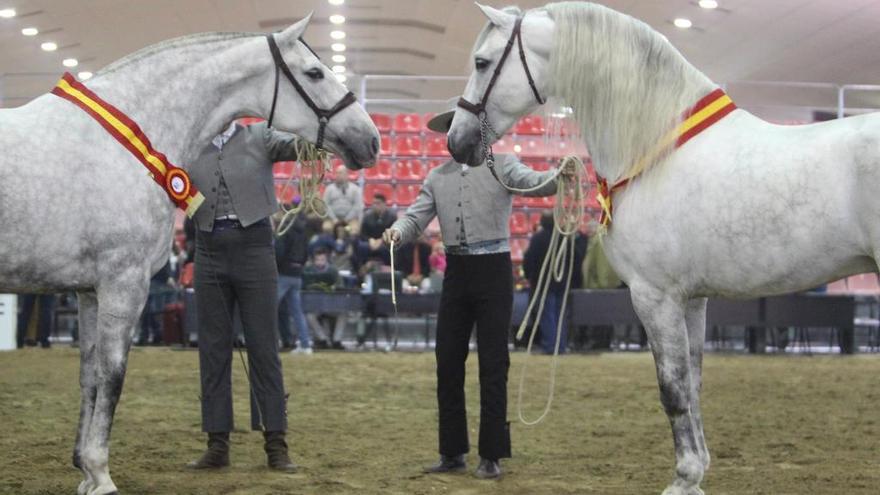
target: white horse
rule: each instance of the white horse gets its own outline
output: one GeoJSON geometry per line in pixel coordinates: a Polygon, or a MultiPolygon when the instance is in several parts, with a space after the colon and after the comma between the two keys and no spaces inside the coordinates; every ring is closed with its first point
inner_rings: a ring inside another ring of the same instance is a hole
{"type": "MultiPolygon", "coordinates": [[[[84,111],[58,96],[46,94],[21,107],[0,111],[0,292],[44,292],[77,291],[79,301],[82,403],[73,463],[85,473],[78,494],[99,495],[118,492],[108,472],[109,435],[114,412],[122,387],[132,332],[146,300],[150,278],[168,259],[172,239],[175,207],[164,190],[149,178],[143,165],[84,111]]],[[[233,119],[244,116],[269,117],[276,80],[273,58],[264,35],[211,33],[184,37],[151,46],[110,65],[86,83],[90,89],[138,123],[158,151],[164,152],[172,163],[184,167],[233,119]]],[[[319,108],[331,109],[348,91],[299,39],[310,21],[308,17],[274,36],[280,51],[299,83],[319,108]]],[[[342,157],[350,169],[373,165],[378,151],[378,131],[360,105],[350,105],[327,122],[323,143],[342,157]]],[[[283,77],[278,88],[275,127],[315,141],[319,126],[318,118],[298,92],[283,77]]]]}
{"type": "MultiPolygon", "coordinates": [[[[485,108],[489,124],[500,133],[538,105],[536,95],[560,97],[574,109],[598,175],[613,185],[631,178],[629,184],[613,191],[614,210],[604,244],[610,262],[631,289],[633,305],[647,329],[656,367],[661,400],[672,426],[676,463],[675,478],[664,494],[696,494],[710,459],[704,438],[700,405],[701,371],[707,296],[749,298],[803,290],[856,273],[878,271],[880,243],[880,115],[872,114],[812,125],[786,126],[772,125],[743,110],[734,110],[678,148],[666,138],[683,120],[683,114],[718,86],[686,61],[667,39],[640,21],[607,8],[584,2],[565,2],[528,11],[522,23],[525,67],[515,48],[503,67],[485,108]],[[527,68],[534,81],[534,92],[526,76],[527,68]]],[[[515,8],[500,10],[481,7],[490,20],[474,47],[475,68],[463,98],[479,103],[521,12],[515,8]]],[[[459,108],[449,133],[449,148],[456,160],[476,165],[483,161],[479,119],[465,108],[459,108]]]]}

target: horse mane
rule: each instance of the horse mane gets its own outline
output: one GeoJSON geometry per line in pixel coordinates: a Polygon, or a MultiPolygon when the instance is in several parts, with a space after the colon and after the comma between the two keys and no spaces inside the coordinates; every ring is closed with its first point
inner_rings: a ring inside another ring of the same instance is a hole
{"type": "Polygon", "coordinates": [[[113,73],[129,65],[169,50],[184,48],[189,46],[205,44],[259,36],[263,35],[258,33],[234,32],[230,33],[218,32],[206,32],[174,38],[154,44],[139,50],[113,62],[96,73],[96,77],[113,73]]]}
{"type": "Polygon", "coordinates": [[[611,183],[633,176],[663,161],[673,148],[657,149],[658,143],[680,123],[682,113],[715,88],[715,84],[687,61],[667,39],[642,21],[600,5],[584,2],[559,2],[543,7],[556,23],[555,48],[551,56],[549,75],[554,95],[561,97],[573,110],[597,171],[611,183]]]}

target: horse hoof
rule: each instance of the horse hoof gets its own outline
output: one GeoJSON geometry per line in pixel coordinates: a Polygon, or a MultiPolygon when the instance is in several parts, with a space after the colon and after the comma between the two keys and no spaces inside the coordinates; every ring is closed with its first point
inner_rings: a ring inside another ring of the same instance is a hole
{"type": "Polygon", "coordinates": [[[77,489],[77,495],[88,495],[88,494],[91,489],[91,485],[93,484],[86,480],[83,480],[79,485],[77,489]]]}

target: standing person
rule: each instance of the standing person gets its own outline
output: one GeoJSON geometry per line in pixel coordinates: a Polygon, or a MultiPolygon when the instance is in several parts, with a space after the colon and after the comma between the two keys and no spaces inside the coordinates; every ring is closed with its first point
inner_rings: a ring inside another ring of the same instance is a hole
{"type": "Polygon", "coordinates": [[[390,227],[397,219],[396,213],[388,208],[386,197],[381,192],[374,195],[371,208],[364,214],[360,230],[361,238],[357,255],[362,262],[366,262],[372,259],[380,259],[384,265],[390,265],[390,254],[387,247],[383,246],[381,239],[384,231],[390,227]]]}
{"type": "MultiPolygon", "coordinates": [[[[545,210],[540,217],[540,230],[531,236],[529,245],[524,254],[522,267],[530,285],[531,297],[541,297],[537,290],[541,267],[548,253],[554,228],[554,214],[552,210],[545,210]]],[[[567,270],[562,281],[557,281],[552,276],[548,264],[548,272],[544,276],[550,278],[550,284],[547,290],[545,302],[538,326],[539,330],[539,342],[545,354],[553,354],[556,346],[557,328],[559,324],[561,306],[565,290],[565,281],[568,275],[567,270]]],[[[582,273],[581,269],[586,249],[586,238],[578,232],[575,236],[575,252],[568,254],[574,256],[570,288],[577,288],[581,286],[582,273]]],[[[559,339],[559,353],[564,355],[568,346],[568,326],[564,318],[559,339]]]]}
{"type": "Polygon", "coordinates": [[[293,348],[293,337],[290,326],[291,317],[296,328],[299,344],[292,352],[296,354],[312,354],[312,348],[308,325],[302,307],[303,270],[308,258],[308,240],[306,234],[306,223],[302,218],[297,218],[286,232],[275,241],[276,260],[279,274],[278,285],[278,299],[280,304],[286,307],[287,311],[279,311],[279,331],[283,348],[293,348]]]}
{"type": "Polygon", "coordinates": [[[21,348],[27,345],[36,345],[38,342],[41,348],[50,348],[51,346],[49,339],[51,331],[53,310],[56,302],[56,296],[52,294],[24,294],[19,297],[21,308],[17,322],[17,347],[21,348]],[[31,340],[27,338],[28,330],[34,312],[35,306],[37,308],[36,335],[36,340],[31,340]]]}
{"type": "MultiPolygon", "coordinates": [[[[425,469],[433,474],[466,470],[465,456],[469,449],[464,390],[465,366],[471,333],[476,322],[478,347],[481,406],[479,442],[480,463],[475,475],[481,478],[498,478],[501,474],[500,459],[510,457],[510,437],[507,416],[507,377],[509,365],[508,340],[513,304],[513,276],[509,244],[509,219],[512,209],[513,196],[495,180],[486,166],[472,167],[449,161],[429,173],[414,204],[382,235],[386,243],[404,244],[416,240],[434,217],[438,217],[447,255],[447,262],[438,317],[436,350],[437,370],[437,395],[439,411],[439,463],[425,469]]],[[[496,164],[497,171],[507,185],[518,188],[532,188],[543,182],[552,172],[537,173],[511,156],[499,155],[496,164]]],[[[427,127],[437,132],[447,132],[450,120],[449,114],[441,114],[430,121],[427,127]]],[[[532,195],[547,196],[555,192],[557,184],[553,181],[532,195]]]]}
{"type": "Polygon", "coordinates": [[[229,435],[234,426],[231,387],[231,373],[234,335],[232,316],[237,305],[240,313],[248,352],[252,430],[263,431],[268,464],[271,469],[292,472],[296,469],[289,457],[285,434],[287,427],[286,400],[277,340],[277,286],[278,276],[273,245],[273,231],[268,217],[278,208],[273,191],[273,162],[295,160],[295,136],[274,131],[264,122],[245,127],[234,123],[205,148],[190,169],[193,184],[205,195],[205,201],[194,217],[196,234],[195,259],[195,288],[198,318],[198,342],[201,383],[202,430],[208,434],[208,448],[200,459],[189,464],[192,469],[214,469],[229,466],[229,435]]]}
{"type": "Polygon", "coordinates": [[[347,170],[344,165],[340,165],[335,170],[335,181],[327,186],[324,193],[323,199],[327,207],[327,212],[330,219],[334,221],[342,221],[348,223],[354,221],[360,223],[363,216],[363,200],[361,188],[355,184],[350,183],[347,170]]]}

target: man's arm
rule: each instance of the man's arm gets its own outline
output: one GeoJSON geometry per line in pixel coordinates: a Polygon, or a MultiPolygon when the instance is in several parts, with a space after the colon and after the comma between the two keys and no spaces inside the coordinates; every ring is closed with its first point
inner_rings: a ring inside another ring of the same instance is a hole
{"type": "Polygon", "coordinates": [[[396,222],[387,230],[383,238],[388,243],[393,239],[395,243],[402,245],[413,241],[419,237],[424,230],[436,215],[436,205],[429,176],[421,188],[418,196],[416,200],[396,222]],[[392,238],[391,231],[396,231],[400,234],[396,238],[392,238]]]}
{"type": "Polygon", "coordinates": [[[270,157],[273,162],[286,161],[294,161],[297,159],[296,150],[296,143],[299,138],[292,134],[273,130],[267,126],[264,129],[264,137],[266,148],[270,157]]]}
{"type": "Polygon", "coordinates": [[[338,196],[339,193],[334,186],[334,184],[329,184],[325,190],[322,198],[324,202],[327,207],[327,214],[329,218],[335,222],[338,220],[337,216],[333,210],[330,206],[334,199],[334,196],[338,196]]]}
{"type": "MultiPolygon", "coordinates": [[[[533,188],[546,181],[555,173],[555,169],[543,172],[538,172],[526,165],[520,162],[518,158],[512,155],[498,155],[503,161],[500,165],[500,175],[506,184],[513,188],[524,189],[528,189],[533,188]]],[[[549,196],[555,194],[557,189],[557,180],[554,179],[544,186],[535,191],[522,194],[526,196],[538,197],[549,196]]]]}

